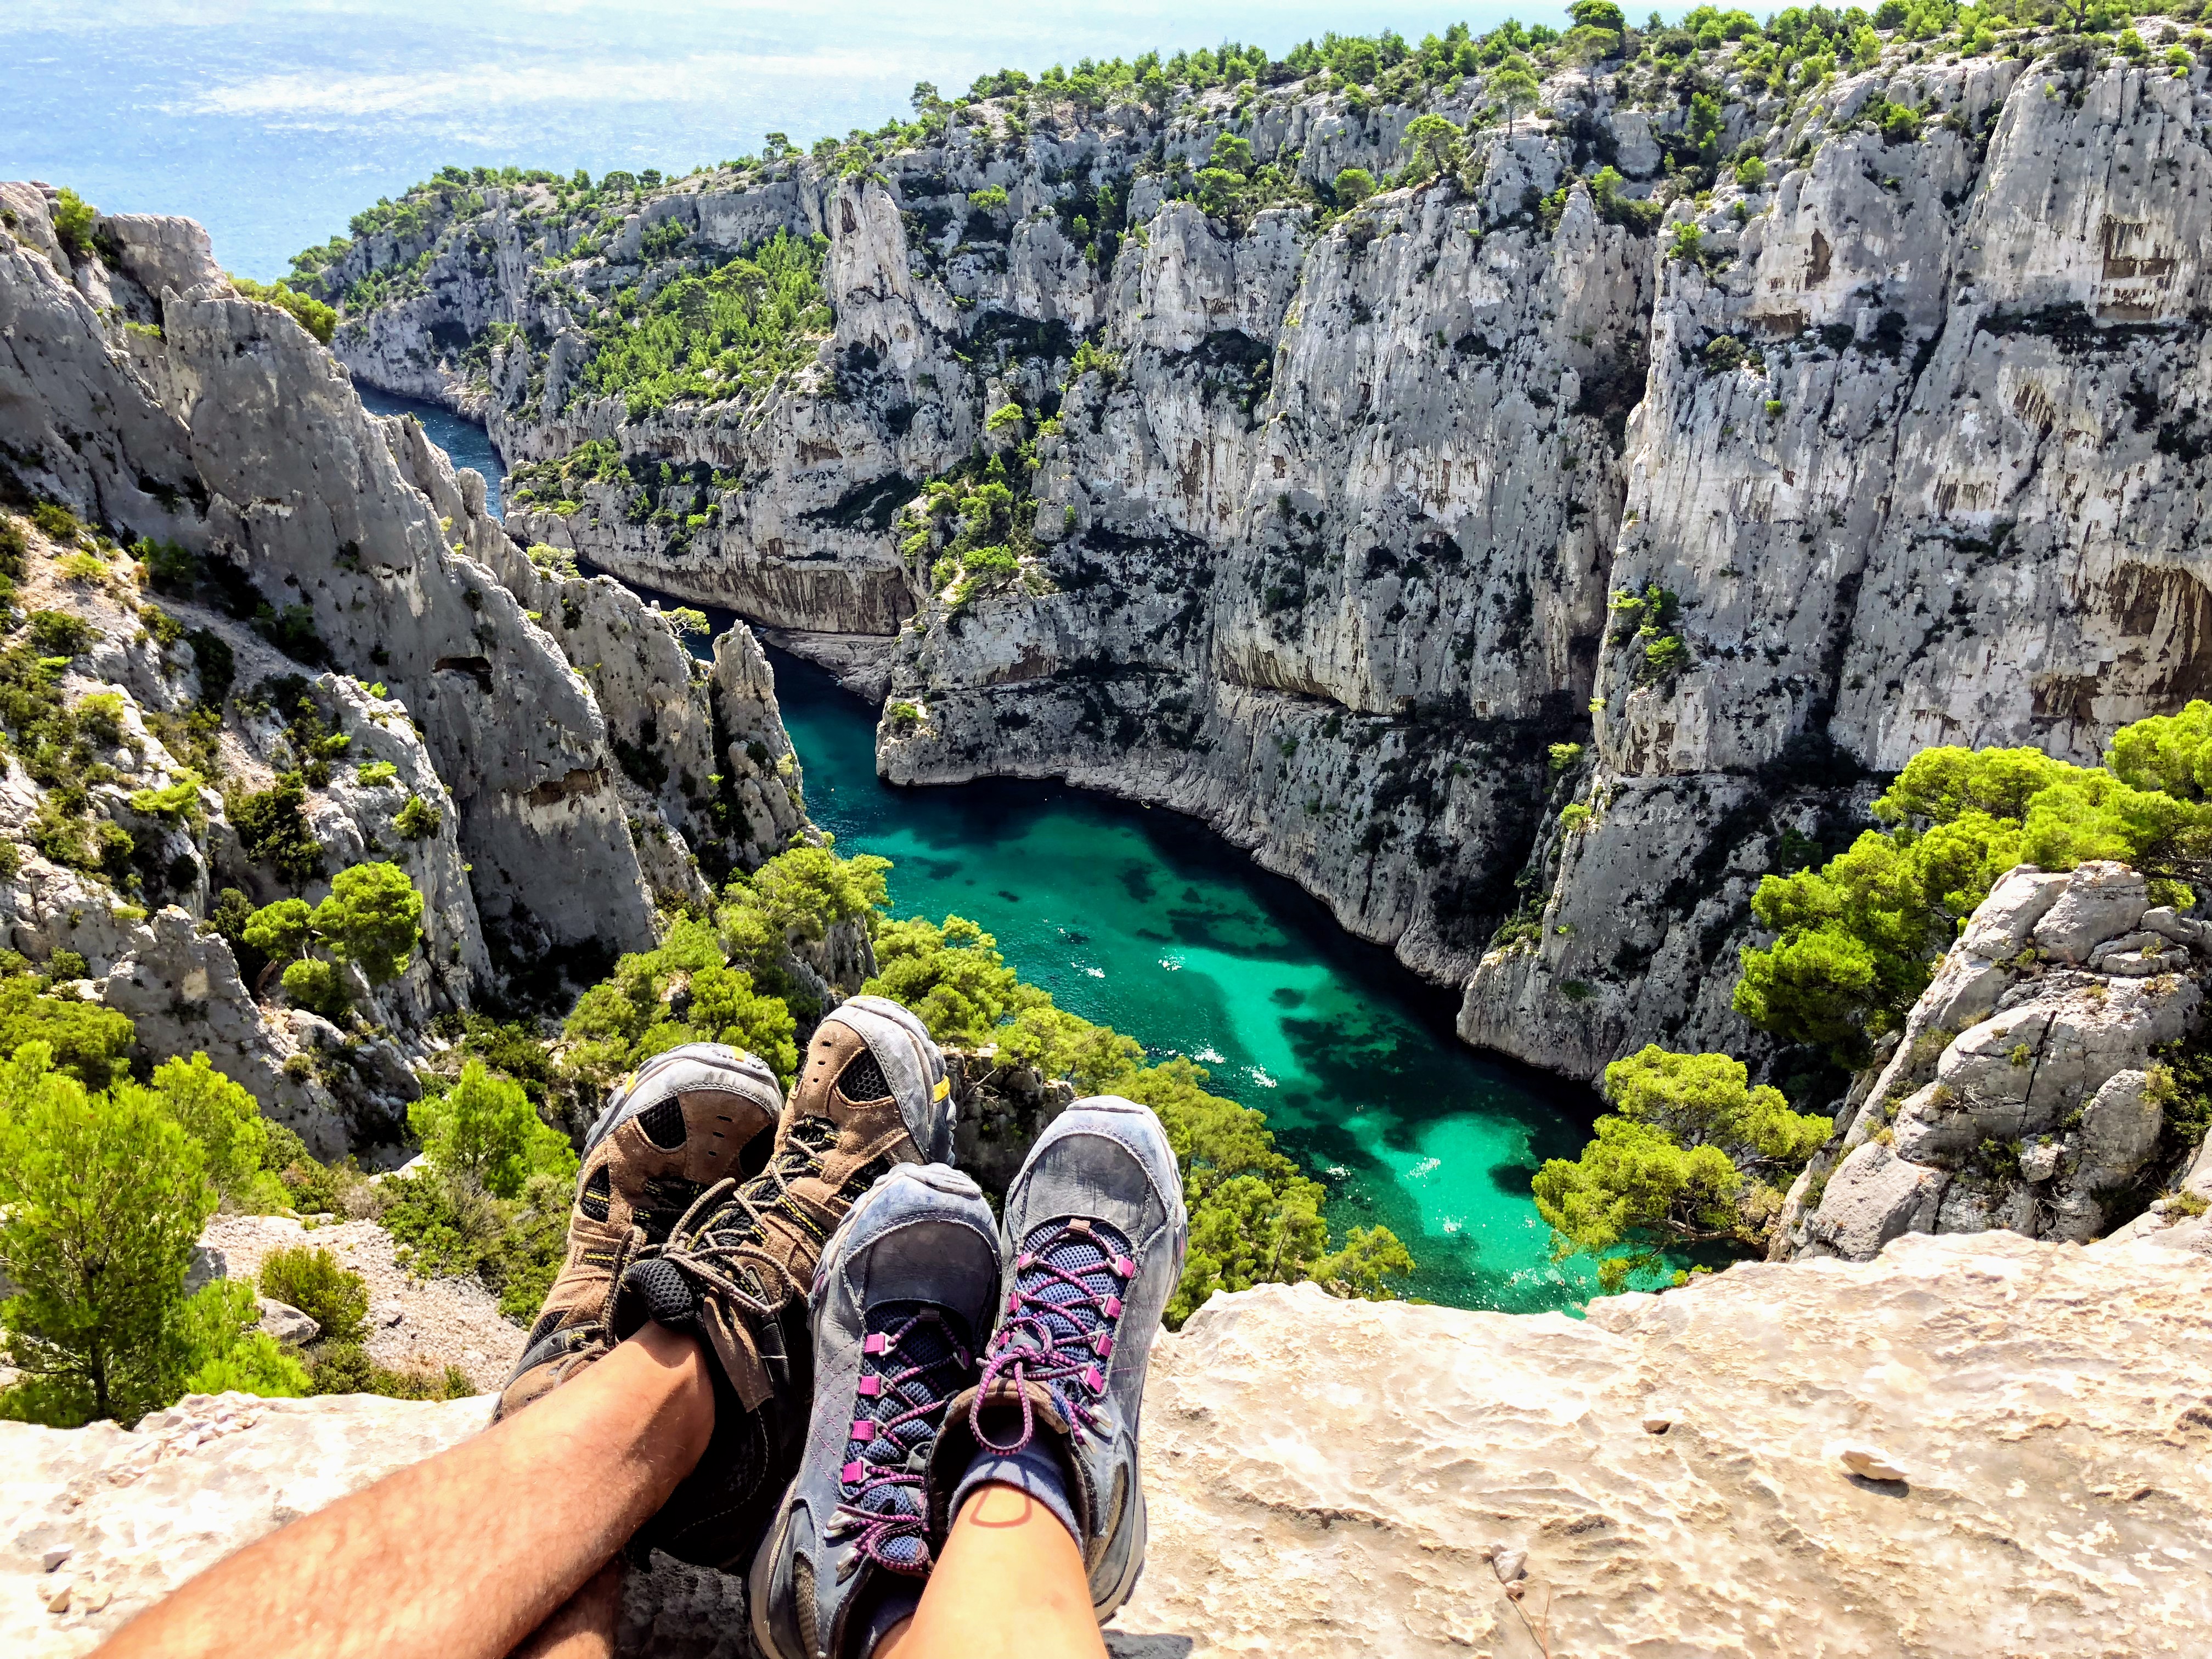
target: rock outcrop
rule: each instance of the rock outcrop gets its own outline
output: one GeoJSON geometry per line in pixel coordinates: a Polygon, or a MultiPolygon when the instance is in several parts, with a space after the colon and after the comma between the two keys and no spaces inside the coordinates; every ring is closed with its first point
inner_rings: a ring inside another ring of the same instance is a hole
{"type": "Polygon", "coordinates": [[[2115,728],[2202,693],[2208,572],[2198,536],[2212,483],[2198,431],[2208,366],[2203,246],[2212,183],[2201,70],[2185,79],[2071,50],[2052,57],[1884,68],[1846,81],[1763,139],[1778,176],[1740,225],[1725,189],[1692,221],[1704,234],[1697,255],[1661,261],[1649,383],[1629,434],[1628,494],[1609,578],[1615,591],[1656,602],[1612,635],[1597,670],[1596,769],[1583,798],[1595,814],[1547,892],[1540,933],[1476,972],[1461,1023],[1469,1039],[1585,1071],[1649,1036],[1683,1047],[1740,1047],[1745,1034],[1726,1004],[1745,904],[1783,824],[1830,840],[1857,796],[1851,774],[1893,772],[1928,744],[2028,744],[2092,764],[2115,728]],[[1927,111],[1911,143],[1860,118],[1876,98],[1927,111]],[[1656,669],[1651,647],[1671,637],[1680,668],[1656,669]]]}
{"type": "MultiPolygon", "coordinates": [[[[1873,1263],[1745,1264],[1678,1291],[1601,1301],[1587,1321],[1334,1301],[1310,1285],[1219,1296],[1154,1350],[1143,1426],[1152,1546],[1146,1578],[1108,1637],[1115,1655],[1615,1655],[2063,1656],[2191,1651],[2212,1624],[2212,1554],[2198,1518],[2212,1501],[2211,1262],[2203,1237],[2081,1248],[1999,1234],[1897,1240],[1873,1263]]],[[[81,1654],[169,1587],[276,1526],[477,1430],[488,1403],[406,1404],[362,1397],[265,1401],[191,1399],[129,1433],[106,1425],[70,1432],[0,1424],[0,1492],[12,1521],[0,1551],[0,1647],[33,1659],[81,1654]]],[[[734,1657],[745,1652],[741,1582],[662,1565],[627,1588],[623,1652],[734,1657]]]]}
{"type": "Polygon", "coordinates": [[[1644,1042],[1764,1052],[1728,1001],[1750,893],[1787,834],[1829,843],[1861,819],[1871,779],[1930,743],[2027,743],[2091,760],[2115,726],[2203,690],[2205,332],[2205,76],[2022,33],[2003,55],[1936,59],[1895,39],[1874,64],[1789,99],[1725,42],[1668,83],[1595,73],[1550,82],[1547,117],[1513,133],[1484,125],[1479,79],[1431,88],[1429,108],[1470,128],[1473,182],[1388,191],[1353,214],[1320,211],[1338,167],[1391,171],[1413,108],[1302,81],[1085,112],[1044,96],[975,105],[916,149],[887,149],[860,171],[790,161],[702,174],[586,209],[544,185],[443,186],[320,273],[326,295],[359,295],[337,349],[364,378],[481,413],[506,454],[534,464],[611,443],[564,515],[573,546],[608,569],[789,629],[887,639],[878,764],[902,782],[1047,773],[1195,812],[1428,974],[1464,983],[1468,1040],[1584,1077],[1644,1042]],[[835,321],[814,364],[729,400],[633,405],[586,386],[598,321],[781,230],[827,239],[822,289],[835,321]],[[970,597],[899,555],[898,504],[977,453],[1000,455],[1030,527],[1018,580],[970,597]],[[1303,184],[1304,200],[1207,216],[1189,182],[1224,135],[1303,184]],[[1765,158],[1693,201],[1670,176],[1695,89],[1714,99],[1722,154],[1765,158]]]}
{"type": "Polygon", "coordinates": [[[2001,878],[1947,955],[1881,1064],[1851,1091],[1835,1138],[1798,1179],[1779,1221],[1777,1253],[1868,1260],[1899,1235],[2010,1230],[2026,1236],[2086,1242],[2142,1212],[2188,1152],[2164,1108],[2179,1093],[2163,1049],[2196,1035],[2202,1025],[2203,975],[2212,968],[2212,926],[2151,903],[2143,878],[2118,863],[2092,862],[2062,875],[2021,866],[2001,878]]]}

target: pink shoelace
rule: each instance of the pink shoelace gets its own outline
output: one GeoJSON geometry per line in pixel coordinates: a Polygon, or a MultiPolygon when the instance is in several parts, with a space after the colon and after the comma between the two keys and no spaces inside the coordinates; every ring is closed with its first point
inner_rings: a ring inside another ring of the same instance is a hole
{"type": "Polygon", "coordinates": [[[925,1573],[931,1565],[922,1476],[908,1468],[912,1453],[931,1443],[950,1397],[967,1381],[975,1360],[960,1336],[937,1309],[925,1306],[862,1338],[863,1364],[840,1482],[843,1496],[831,1523],[834,1536],[858,1534],[857,1547],[863,1557],[890,1571],[909,1575],[925,1573]]]}
{"type": "Polygon", "coordinates": [[[1104,1224],[1084,1218],[1046,1224],[1032,1231],[1017,1259],[1015,1280],[1002,1322],[993,1336],[970,1413],[970,1425],[980,1446],[1007,1456],[1026,1449],[1035,1434],[1034,1413],[1026,1382],[1042,1383],[1051,1389],[1070,1420],[1095,1430],[1100,1419],[1094,1403],[1103,1393],[1126,1290],[1139,1271],[1125,1238],[1104,1224]],[[1022,1432],[1011,1444],[992,1441],[981,1425],[981,1408],[995,1382],[1011,1377],[1022,1412],[1022,1432]]]}

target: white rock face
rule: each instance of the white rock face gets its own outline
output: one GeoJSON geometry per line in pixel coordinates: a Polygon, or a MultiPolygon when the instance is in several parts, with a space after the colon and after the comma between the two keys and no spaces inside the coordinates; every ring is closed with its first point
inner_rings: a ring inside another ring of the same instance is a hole
{"type": "Polygon", "coordinates": [[[1654,677],[1633,629],[1618,629],[1600,659],[1589,843],[1551,885],[1541,934],[1481,965],[1468,991],[1462,1030],[1543,1064],[1561,1053],[1587,1069],[1647,1038],[1742,1052],[1753,1036],[1725,1005],[1750,889],[1794,803],[1849,805],[1849,768],[1893,772],[1923,746],[2023,744],[2093,763],[2114,728],[2203,692],[2195,644],[2208,574],[2192,533],[2212,483],[2195,431],[2207,365],[2202,259],[2212,185],[2199,76],[1985,58],[1881,69],[1839,82],[1768,140],[1774,181],[1739,231],[1722,192],[1697,220],[1717,259],[1661,261],[1647,387],[1630,432],[1626,508],[1608,576],[1616,592],[1671,591],[1687,666],[1654,677]],[[1917,143],[1892,146],[1853,118],[1877,91],[1942,112],[1917,143]],[[1678,876],[1644,884],[1651,846],[1676,852],[1678,876]]]}
{"type": "Polygon", "coordinates": [[[2119,864],[2095,860],[2063,876],[2022,867],[2007,874],[1978,909],[1913,1009],[1887,1061],[1856,1087],[1838,1120],[1838,1135],[1797,1182],[1783,1212],[1775,1251],[1866,1260],[1902,1232],[1974,1232],[1999,1226],[2035,1237],[2088,1241],[2142,1209],[2165,1121],[2152,1079],[2160,1046],[2185,1036],[2197,1022],[2212,952],[2198,944],[2203,925],[2148,906],[2142,878],[2119,864]]]}
{"type": "MultiPolygon", "coordinates": [[[[2212,1369],[2200,1337],[2212,1258],[2146,1241],[2081,1249],[1995,1234],[1899,1239],[1871,1264],[1743,1265],[1680,1291],[1601,1301],[1587,1321],[1332,1301],[1310,1285],[1220,1297],[1154,1348],[1143,1425],[1152,1547],[1143,1583],[1108,1635],[1115,1655],[1382,1656],[1796,1652],[1803,1632],[1838,1659],[1923,1651],[1954,1658],[2191,1651],[2212,1621],[2212,1549],[2197,1519],[2212,1499],[2212,1369]]],[[[129,1434],[109,1425],[70,1433],[0,1424],[0,1650],[34,1659],[82,1654],[168,1588],[276,1526],[477,1431],[489,1402],[262,1401],[191,1399],[129,1434]],[[65,1580],[72,1606],[44,1610],[65,1580]]],[[[737,1656],[744,1648],[740,1581],[663,1566],[627,1588],[622,1652],[737,1656]]]]}
{"type": "MultiPolygon", "coordinates": [[[[285,313],[235,295],[190,222],[127,215],[100,220],[95,240],[107,252],[74,268],[52,240],[48,197],[33,186],[7,187],[16,234],[0,239],[0,365],[14,393],[0,408],[0,434],[21,482],[126,540],[143,532],[235,568],[271,607],[310,623],[319,650],[351,673],[304,674],[331,729],[352,743],[305,809],[333,870],[371,857],[398,858],[426,897],[426,950],[405,980],[370,1000],[405,1032],[465,1000],[499,955],[501,971],[651,945],[657,905],[702,901],[708,875],[753,866],[806,831],[799,782],[757,646],[742,629],[721,643],[726,665],[696,670],[669,621],[611,584],[545,580],[485,508],[483,480],[454,470],[411,421],[367,416],[342,365],[285,313]],[[391,826],[411,795],[438,808],[441,829],[410,842],[391,826]],[[394,769],[382,782],[359,783],[357,768],[385,761],[394,769]],[[79,291],[88,285],[107,297],[103,313],[79,291]]],[[[82,665],[87,684],[120,687],[137,707],[180,713],[198,696],[190,651],[149,645],[133,612],[76,592],[59,601],[101,630],[82,665]]],[[[289,764],[279,719],[255,723],[244,693],[301,669],[228,617],[175,603],[178,620],[218,635],[236,655],[239,693],[224,740],[252,786],[289,764]]],[[[189,916],[203,915],[223,880],[271,900],[210,791],[207,831],[175,838],[175,896],[189,916]]],[[[58,933],[52,894],[15,899],[15,930],[39,945],[125,962],[158,947],[76,939],[84,907],[58,933]]],[[[261,1059],[249,1034],[222,1039],[265,1104],[284,1092],[267,1076],[295,1046],[278,1039],[261,1059]]],[[[164,1004],[196,1006],[200,994],[168,994],[180,979],[216,967],[184,962],[125,1010],[161,1029],[164,1004]]],[[[39,793],[11,775],[0,814],[28,818],[39,793]]],[[[397,1100],[380,1095],[387,1119],[413,1095],[405,1065],[395,1064],[397,1100]]],[[[149,783],[167,785],[176,763],[155,744],[149,783]]],[[[307,1116],[334,1109],[315,1097],[290,1104],[307,1116]]],[[[320,1151],[338,1151],[325,1125],[308,1136],[320,1151]]],[[[118,1007],[134,994],[110,975],[118,1007]]]]}

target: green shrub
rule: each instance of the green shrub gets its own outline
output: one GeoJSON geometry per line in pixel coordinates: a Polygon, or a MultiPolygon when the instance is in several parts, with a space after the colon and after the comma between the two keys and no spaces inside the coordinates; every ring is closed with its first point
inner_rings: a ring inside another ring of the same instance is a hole
{"type": "Polygon", "coordinates": [[[90,258],[94,250],[93,237],[96,210],[69,186],[60,187],[52,215],[54,235],[73,261],[82,262],[90,258]]]}
{"type": "Polygon", "coordinates": [[[1360,167],[1346,167],[1340,170],[1334,181],[1334,191],[1338,206],[1347,209],[1355,208],[1376,192],[1376,182],[1370,171],[1360,167]]]}
{"type": "Polygon", "coordinates": [[[368,761],[357,763],[356,779],[356,785],[362,787],[378,787],[393,781],[397,776],[397,768],[392,763],[380,761],[368,761]]]}
{"type": "Polygon", "coordinates": [[[402,837],[411,840],[423,840],[436,835],[443,824],[443,809],[420,795],[410,794],[394,817],[394,829],[402,837]]]}
{"type": "Polygon", "coordinates": [[[341,1344],[362,1340],[370,1303],[367,1280],[358,1273],[346,1268],[329,1249],[301,1245],[279,1248],[264,1257],[257,1276],[261,1295],[300,1309],[320,1326],[323,1339],[341,1344]]]}
{"type": "Polygon", "coordinates": [[[375,1364],[358,1343],[319,1345],[308,1372],[308,1392],[317,1395],[368,1394],[403,1400],[434,1401],[471,1397],[477,1390],[460,1368],[449,1363],[439,1373],[423,1369],[400,1370],[375,1364]]]}
{"type": "Polygon", "coordinates": [[[334,964],[315,957],[292,962],[283,970],[280,979],[286,999],[294,1006],[335,1020],[340,1018],[349,1005],[350,996],[343,976],[334,964]]]}
{"type": "Polygon", "coordinates": [[[307,295],[294,291],[283,282],[266,285],[234,275],[229,280],[241,297],[273,305],[287,313],[325,346],[330,344],[336,322],[336,313],[331,307],[307,295]]]}
{"type": "Polygon", "coordinates": [[[564,1181],[574,1177],[577,1158],[566,1137],[543,1123],[520,1084],[490,1073],[479,1060],[467,1060],[458,1081],[442,1091],[428,1091],[409,1108],[410,1129],[422,1142],[428,1162],[438,1171],[498,1197],[514,1199],[532,1176],[543,1174],[564,1181]]]}
{"type": "Polygon", "coordinates": [[[334,878],[331,893],[313,909],[311,923],[314,933],[338,960],[359,966],[372,985],[386,984],[403,974],[421,936],[422,897],[403,870],[390,862],[370,862],[349,867],[334,878]]]}
{"type": "Polygon", "coordinates": [[[55,657],[75,657],[88,648],[99,635],[90,623],[72,614],[48,610],[32,612],[27,621],[27,634],[32,643],[45,655],[55,657]]]}
{"type": "Polygon", "coordinates": [[[1778,1193],[1830,1135],[1831,1120],[1795,1113],[1777,1089],[1748,1086],[1746,1066],[1724,1054],[1675,1054],[1651,1046],[1607,1066],[1603,1091],[1613,1112],[1596,1120],[1596,1136],[1576,1160],[1547,1160],[1532,1183],[1539,1213],[1555,1230],[1555,1255],[1586,1253],[1597,1258],[1601,1286],[1608,1293],[1625,1287],[1632,1275],[1662,1267],[1668,1245],[1719,1243],[1750,1251],[1762,1243],[1762,1227],[1778,1205],[1778,1193]]]}
{"type": "Polygon", "coordinates": [[[152,1085],[172,1116],[199,1146],[204,1157],[206,1174],[224,1206],[237,1212],[264,1212],[285,1207],[289,1200],[280,1182],[266,1165],[271,1142],[270,1126],[252,1094],[214,1068],[204,1053],[168,1060],[153,1071],[152,1085]]]}
{"type": "Polygon", "coordinates": [[[586,991],[570,1014],[564,1030],[576,1045],[564,1063],[571,1073],[600,1088],[653,1054],[694,1040],[719,1041],[747,1049],[763,1058],[781,1079],[789,1079],[797,1067],[796,1025],[787,1001],[760,988],[752,972],[733,965],[714,929],[697,921],[678,921],[659,949],[622,957],[611,978],[586,991]],[[670,1000],[679,988],[689,991],[690,1004],[679,1018],[670,1000]]]}
{"type": "MultiPolygon", "coordinates": [[[[130,1017],[95,1003],[46,994],[33,977],[17,974],[0,981],[0,1054],[13,1054],[32,1042],[45,1044],[53,1065],[93,1091],[103,1091],[127,1074],[128,1056],[135,1040],[135,1026],[130,1017]]],[[[82,975],[86,967],[82,957],[74,957],[75,974],[69,973],[61,958],[74,953],[57,952],[49,966],[57,981],[82,975]]]]}
{"type": "Polygon", "coordinates": [[[592,331],[593,351],[581,378],[586,389],[597,394],[626,394],[634,419],[678,398],[721,399],[762,388],[812,360],[816,343],[832,325],[819,276],[827,241],[779,232],[771,240],[708,273],[684,275],[641,303],[635,289],[623,289],[592,331]]]}
{"type": "Polygon", "coordinates": [[[2080,769],[2031,749],[1929,749],[1915,757],[1873,808],[1884,829],[1868,831],[1822,869],[1764,878],[1752,901],[1755,915],[1778,937],[1771,947],[1746,950],[1733,1004],[1737,1012],[1787,1040],[1825,1048],[1846,1067],[1862,1063],[1870,1039],[1896,1026],[1930,979],[1934,963],[2001,876],[2021,862],[2062,872],[2092,859],[2116,859],[2174,885],[2212,848],[2212,814],[2194,768],[2212,744],[2212,705],[2193,702],[2180,715],[2140,722],[2116,734],[2105,768],[2080,769]]]}
{"type": "Polygon", "coordinates": [[[270,789],[226,798],[228,814],[248,859],[273,866],[290,884],[300,885],[322,873],[324,854],[305,817],[305,783],[298,773],[287,773],[270,789]]]}
{"type": "Polygon", "coordinates": [[[300,1361],[265,1334],[255,1329],[260,1311],[250,1285],[217,1279],[183,1304],[176,1326],[179,1393],[205,1395],[240,1392],[266,1397],[301,1397],[309,1393],[309,1378],[300,1361]]]}
{"type": "Polygon", "coordinates": [[[387,1177],[380,1185],[386,1201],[380,1222],[407,1249],[410,1271],[437,1276],[473,1275],[499,1297],[502,1312],[521,1322],[534,1317],[565,1256],[573,1178],[540,1173],[526,1179],[518,1199],[493,1197],[465,1180],[430,1168],[409,1176],[387,1177]]]}
{"type": "Polygon", "coordinates": [[[97,1417],[130,1421],[176,1398],[184,1276],[197,1238],[216,1203],[201,1149],[150,1090],[93,1094],[75,1077],[53,1069],[52,1050],[33,1041],[0,1067],[0,1268],[15,1291],[0,1307],[0,1355],[23,1376],[0,1401],[0,1413],[68,1427],[97,1417]]]}

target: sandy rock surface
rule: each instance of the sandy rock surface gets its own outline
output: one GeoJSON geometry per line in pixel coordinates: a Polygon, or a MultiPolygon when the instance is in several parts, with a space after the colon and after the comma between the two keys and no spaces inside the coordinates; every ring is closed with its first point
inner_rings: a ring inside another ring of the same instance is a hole
{"type": "MultiPolygon", "coordinates": [[[[2201,1652],[2212,1601],[2212,1258],[2147,1241],[2084,1248],[1992,1234],[1900,1238],[1872,1263],[1747,1264],[1679,1292],[1613,1298],[1587,1321],[1332,1301],[1310,1286],[1220,1297],[1155,1351],[1144,1423],[1152,1546],[1146,1577],[1109,1638],[1119,1658],[1220,1655],[1923,1655],[1952,1659],[2201,1652]]],[[[0,1651],[40,1659],[82,1653],[164,1589],[275,1526],[475,1431],[487,1402],[256,1401],[191,1400],[131,1434],[108,1425],[70,1433],[0,1424],[0,1651]]],[[[744,1652],[738,1582],[667,1566],[629,1587],[623,1650],[703,1658],[744,1652]]]]}
{"type": "Polygon", "coordinates": [[[392,1368],[441,1370],[447,1363],[459,1365],[484,1393],[500,1388],[523,1349],[526,1329],[501,1316],[495,1297],[474,1279],[416,1279],[396,1260],[394,1238],[373,1221],[351,1221],[307,1230],[301,1223],[281,1216],[216,1216],[203,1236],[203,1245],[223,1252],[228,1277],[241,1279],[253,1273],[270,1250],[303,1243],[331,1249],[343,1266],[363,1275],[371,1296],[366,1348],[372,1359],[392,1368]]]}

